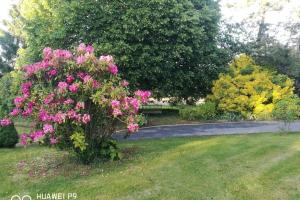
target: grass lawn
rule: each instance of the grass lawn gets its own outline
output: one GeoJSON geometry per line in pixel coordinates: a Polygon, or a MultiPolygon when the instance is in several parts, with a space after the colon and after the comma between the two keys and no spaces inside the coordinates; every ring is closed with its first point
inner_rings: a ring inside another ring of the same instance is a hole
{"type": "Polygon", "coordinates": [[[214,199],[219,200],[226,199],[231,200],[256,199],[260,200],[277,199],[300,199],[300,134],[256,134],[252,135],[219,136],[211,137],[176,138],[156,140],[126,141],[120,145],[124,153],[124,157],[121,161],[95,164],[91,166],[77,165],[68,154],[44,147],[35,146],[26,148],[6,149],[0,149],[0,199],[9,199],[14,194],[31,194],[35,198],[37,193],[64,192],[62,193],[76,192],[79,199],[87,200],[92,199],[106,200],[111,199],[150,199],[157,200],[176,199],[180,200],[191,199],[214,199]]]}

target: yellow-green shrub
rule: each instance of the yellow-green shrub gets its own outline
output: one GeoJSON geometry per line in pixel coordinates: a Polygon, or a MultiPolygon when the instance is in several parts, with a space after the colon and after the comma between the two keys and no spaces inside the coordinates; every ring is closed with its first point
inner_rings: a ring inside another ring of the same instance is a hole
{"type": "Polygon", "coordinates": [[[273,72],[263,69],[255,64],[251,57],[243,54],[232,61],[228,74],[221,74],[218,79],[213,83],[212,94],[208,98],[216,102],[220,110],[226,112],[240,112],[245,118],[266,119],[273,117],[271,116],[275,103],[282,99],[293,94],[294,86],[293,88],[294,82],[285,75],[279,75],[273,72]]]}

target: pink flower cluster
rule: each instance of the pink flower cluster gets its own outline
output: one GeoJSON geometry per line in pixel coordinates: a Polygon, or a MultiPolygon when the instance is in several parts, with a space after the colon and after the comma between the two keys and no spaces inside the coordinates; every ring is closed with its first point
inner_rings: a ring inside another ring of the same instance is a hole
{"type": "Polygon", "coordinates": [[[116,75],[118,72],[118,67],[114,64],[109,64],[108,70],[111,74],[116,75]]]}
{"type": "Polygon", "coordinates": [[[110,64],[114,63],[114,60],[112,56],[111,55],[108,55],[104,56],[100,56],[99,60],[103,62],[109,63],[110,64]]]}
{"type": "Polygon", "coordinates": [[[8,126],[12,124],[12,121],[10,119],[6,118],[5,118],[1,120],[0,121],[0,125],[3,127],[8,126]]]}
{"type": "Polygon", "coordinates": [[[128,124],[127,128],[130,133],[132,133],[138,131],[139,127],[138,124],[134,123],[129,123],[131,124],[128,124]]]}
{"type": "Polygon", "coordinates": [[[29,77],[35,74],[41,70],[47,69],[51,66],[49,62],[50,61],[44,60],[43,61],[30,65],[23,67],[24,70],[27,76],[29,77]]]}
{"type": "Polygon", "coordinates": [[[24,96],[24,97],[28,97],[30,94],[30,89],[32,85],[32,82],[26,82],[22,84],[21,87],[21,91],[24,96]]]}
{"type": "Polygon", "coordinates": [[[44,47],[43,54],[44,60],[49,60],[53,58],[60,59],[71,59],[73,56],[71,52],[67,50],[58,49],[53,51],[50,47],[46,47],[45,49],[44,47]]]}
{"type": "Polygon", "coordinates": [[[69,85],[67,84],[69,83],[63,82],[62,81],[58,83],[58,90],[61,94],[62,93],[66,92],[69,85]]]}
{"type": "Polygon", "coordinates": [[[83,43],[79,44],[79,45],[77,49],[77,52],[80,54],[88,53],[91,54],[94,52],[94,49],[92,45],[86,45],[83,43]]]}
{"type": "MultiPolygon", "coordinates": [[[[53,50],[47,46],[43,51],[43,60],[39,62],[22,68],[25,73],[25,81],[21,86],[22,95],[14,99],[15,108],[10,112],[9,116],[14,117],[18,116],[34,118],[38,129],[29,134],[21,134],[21,144],[25,145],[31,142],[36,142],[44,138],[45,135],[49,135],[51,144],[56,144],[59,140],[59,134],[56,127],[62,126],[69,121],[72,126],[78,127],[85,126],[93,120],[93,114],[89,109],[91,104],[99,106],[99,113],[103,108],[108,108],[110,117],[116,118],[126,122],[129,133],[137,132],[138,128],[137,116],[140,105],[147,102],[152,93],[145,91],[139,90],[135,92],[135,96],[130,96],[127,87],[130,84],[125,80],[119,81],[118,72],[118,68],[114,61],[113,57],[109,55],[102,55],[99,59],[94,56],[94,50],[93,46],[81,43],[77,48],[77,51],[73,55],[71,51],[59,49],[53,50]],[[114,76],[103,76],[103,74],[110,74],[114,76]],[[40,86],[44,87],[41,90],[40,86]]],[[[9,118],[5,118],[0,121],[1,126],[9,126],[12,122],[9,118]]]]}
{"type": "Polygon", "coordinates": [[[139,90],[135,92],[135,95],[141,99],[142,103],[146,103],[151,95],[151,92],[149,91],[145,91],[139,90]]]}
{"type": "Polygon", "coordinates": [[[53,55],[55,58],[60,59],[71,59],[72,57],[72,53],[70,51],[66,50],[56,49],[58,50],[54,50],[53,55]]]}

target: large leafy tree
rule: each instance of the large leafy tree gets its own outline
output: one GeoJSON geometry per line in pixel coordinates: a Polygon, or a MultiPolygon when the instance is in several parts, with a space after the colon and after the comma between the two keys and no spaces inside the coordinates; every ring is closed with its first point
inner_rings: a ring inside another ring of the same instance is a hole
{"type": "Polygon", "coordinates": [[[227,61],[219,50],[215,39],[218,32],[219,10],[217,1],[211,0],[121,0],[117,1],[97,0],[24,0],[12,10],[12,20],[8,24],[12,32],[25,40],[26,48],[20,50],[20,57],[17,64],[21,65],[38,60],[40,50],[45,46],[56,48],[61,47],[66,48],[73,46],[79,42],[94,43],[97,52],[103,54],[111,54],[115,56],[126,79],[133,83],[132,89],[139,87],[145,89],[151,89],[156,96],[174,96],[184,98],[204,96],[210,89],[212,80],[216,78],[227,61]]]}
{"type": "Polygon", "coordinates": [[[3,30],[0,30],[0,70],[1,74],[7,72],[11,71],[13,68],[13,64],[14,64],[17,53],[18,47],[19,49],[20,41],[16,38],[14,37],[9,33],[3,30]]]}

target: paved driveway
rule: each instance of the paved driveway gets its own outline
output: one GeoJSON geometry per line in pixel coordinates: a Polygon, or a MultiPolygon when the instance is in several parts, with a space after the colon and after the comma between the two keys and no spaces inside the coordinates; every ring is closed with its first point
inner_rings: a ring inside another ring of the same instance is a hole
{"type": "MultiPolygon", "coordinates": [[[[137,133],[131,135],[128,139],[134,140],[138,139],[157,138],[173,137],[196,136],[216,135],[233,134],[247,134],[265,132],[279,132],[287,129],[283,127],[285,127],[283,122],[277,122],[272,121],[268,122],[240,122],[220,123],[216,123],[181,125],[171,125],[152,127],[148,127],[140,129],[137,133]]],[[[288,131],[293,132],[300,131],[300,120],[295,122],[291,123],[288,131]]]]}

